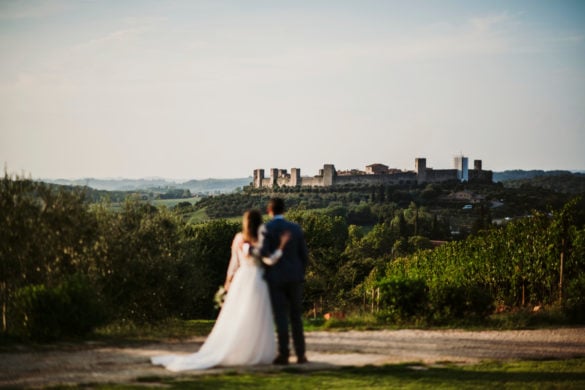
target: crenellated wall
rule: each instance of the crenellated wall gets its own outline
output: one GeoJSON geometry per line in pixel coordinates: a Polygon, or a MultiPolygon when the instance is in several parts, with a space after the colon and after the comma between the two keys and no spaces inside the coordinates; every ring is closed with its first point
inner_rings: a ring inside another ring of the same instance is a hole
{"type": "Polygon", "coordinates": [[[377,185],[381,184],[386,185],[408,185],[417,183],[417,176],[415,172],[402,172],[404,173],[383,174],[377,175],[373,174],[363,175],[354,175],[336,176],[335,185],[359,184],[360,185],[377,185]]]}
{"type": "MultiPolygon", "coordinates": [[[[325,187],[337,185],[357,184],[364,185],[407,185],[456,181],[460,181],[458,169],[443,169],[437,170],[427,167],[426,158],[415,158],[415,171],[406,171],[390,170],[386,173],[369,173],[352,170],[338,174],[333,164],[326,164],[319,171],[319,175],[302,177],[300,168],[291,168],[290,175],[287,170],[274,168],[269,170],[270,174],[268,178],[264,177],[264,169],[254,169],[254,179],[253,183],[255,188],[266,187],[308,186],[319,187],[325,187]]],[[[493,172],[482,170],[482,160],[474,160],[474,169],[468,171],[470,181],[492,182],[493,172]]]]}
{"type": "Polygon", "coordinates": [[[458,169],[446,169],[436,170],[429,168],[427,168],[424,181],[420,181],[418,182],[433,183],[452,181],[458,181],[458,169]]]}

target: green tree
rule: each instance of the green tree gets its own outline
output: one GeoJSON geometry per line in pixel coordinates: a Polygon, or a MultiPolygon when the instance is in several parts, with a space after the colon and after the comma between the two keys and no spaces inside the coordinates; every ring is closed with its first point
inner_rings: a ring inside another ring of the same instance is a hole
{"type": "Polygon", "coordinates": [[[50,288],[56,286],[67,276],[81,271],[86,273],[92,268],[93,260],[92,251],[97,225],[91,214],[87,212],[84,189],[65,189],[30,180],[10,177],[6,174],[0,181],[0,298],[2,306],[2,328],[4,332],[9,331],[11,318],[9,302],[13,300],[16,291],[29,285],[43,285],[50,288]]]}
{"type": "Polygon", "coordinates": [[[303,229],[309,250],[310,262],[307,270],[305,296],[307,307],[320,311],[330,308],[338,302],[336,298],[343,287],[343,281],[339,276],[339,271],[345,261],[343,253],[348,235],[348,228],[344,219],[340,216],[335,217],[319,213],[293,210],[286,214],[290,220],[299,223],[303,229]]]}

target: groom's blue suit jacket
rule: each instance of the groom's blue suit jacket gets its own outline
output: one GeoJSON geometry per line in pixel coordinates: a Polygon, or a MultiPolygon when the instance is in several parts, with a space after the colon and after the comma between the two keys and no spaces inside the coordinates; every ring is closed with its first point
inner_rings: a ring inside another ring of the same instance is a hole
{"type": "Polygon", "coordinates": [[[273,218],[262,230],[263,237],[260,238],[262,243],[261,250],[262,256],[268,257],[278,248],[280,241],[280,237],[284,231],[289,231],[291,234],[291,238],[284,248],[282,256],[276,264],[266,267],[265,279],[272,284],[278,284],[294,282],[303,282],[305,278],[305,272],[308,262],[308,251],[303,232],[299,225],[281,218],[273,218]]]}

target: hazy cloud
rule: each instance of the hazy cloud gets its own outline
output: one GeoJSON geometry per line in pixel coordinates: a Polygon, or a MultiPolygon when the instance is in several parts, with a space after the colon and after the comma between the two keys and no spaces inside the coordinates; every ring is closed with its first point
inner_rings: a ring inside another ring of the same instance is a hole
{"type": "Polygon", "coordinates": [[[68,2],[37,0],[38,1],[30,0],[25,1],[21,0],[2,0],[0,3],[0,20],[38,19],[57,14],[64,11],[69,8],[68,2]]]}

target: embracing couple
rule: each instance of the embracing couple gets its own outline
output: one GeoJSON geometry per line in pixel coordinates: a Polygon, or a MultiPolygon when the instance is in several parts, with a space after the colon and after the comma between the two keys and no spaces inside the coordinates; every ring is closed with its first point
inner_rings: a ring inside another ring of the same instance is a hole
{"type": "Polygon", "coordinates": [[[243,216],[242,231],[234,237],[231,249],[231,257],[224,286],[228,292],[213,329],[198,352],[188,355],[164,355],[151,358],[152,363],[165,366],[168,370],[175,371],[204,369],[216,366],[236,366],[274,363],[284,365],[289,363],[289,323],[291,328],[294,348],[298,364],[307,363],[302,320],[302,298],[305,272],[308,262],[308,252],[303,233],[299,225],[285,220],[283,216],[285,210],[284,199],[274,198],[269,201],[267,210],[272,219],[264,225],[261,213],[256,210],[247,211],[243,216]],[[274,336],[274,323],[276,327],[278,348],[274,336]]]}

